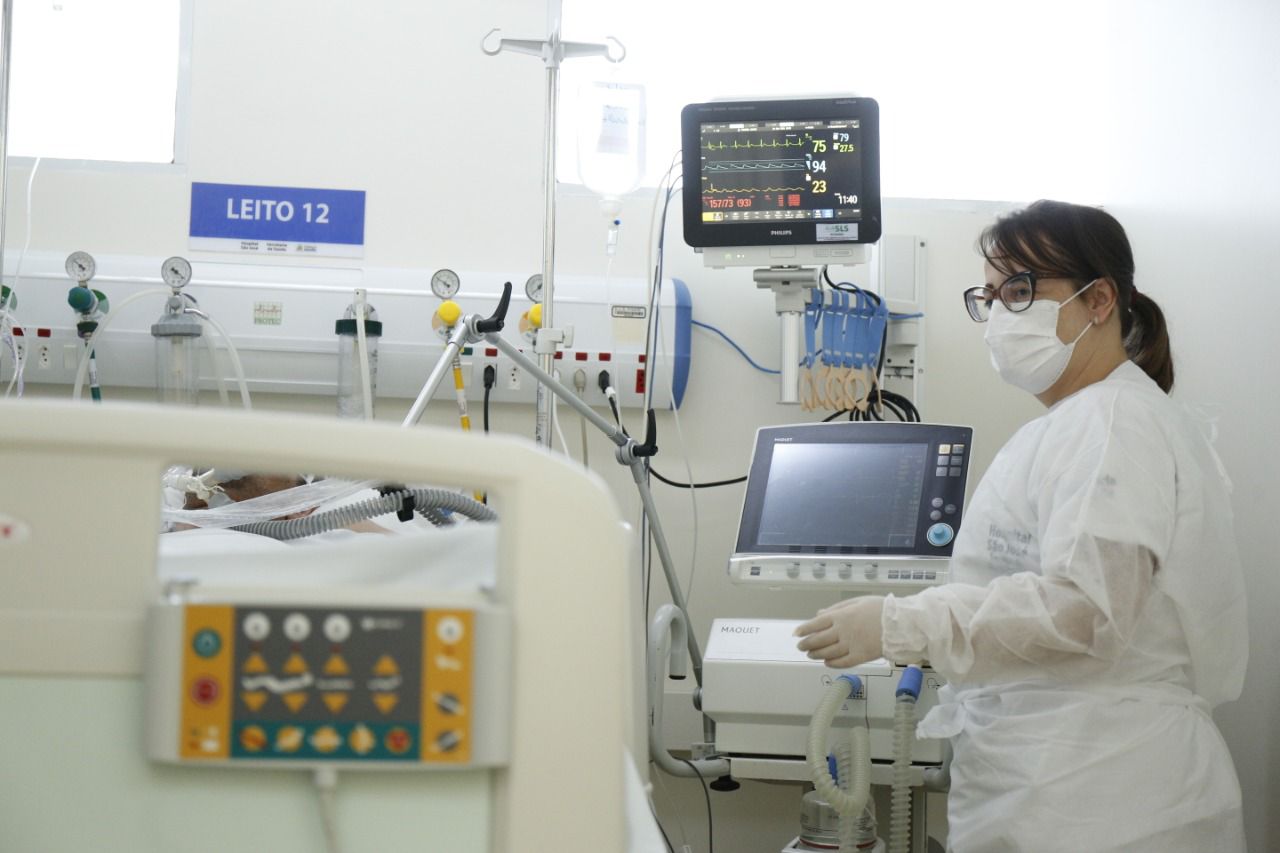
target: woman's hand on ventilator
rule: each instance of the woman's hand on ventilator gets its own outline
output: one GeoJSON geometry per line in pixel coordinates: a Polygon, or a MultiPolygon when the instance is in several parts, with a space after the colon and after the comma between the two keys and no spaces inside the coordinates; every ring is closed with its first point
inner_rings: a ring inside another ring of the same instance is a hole
{"type": "Polygon", "coordinates": [[[807,653],[811,659],[824,661],[828,667],[847,668],[883,657],[882,618],[885,598],[881,596],[861,596],[820,611],[815,618],[800,625],[794,635],[801,638],[798,649],[807,653]]]}

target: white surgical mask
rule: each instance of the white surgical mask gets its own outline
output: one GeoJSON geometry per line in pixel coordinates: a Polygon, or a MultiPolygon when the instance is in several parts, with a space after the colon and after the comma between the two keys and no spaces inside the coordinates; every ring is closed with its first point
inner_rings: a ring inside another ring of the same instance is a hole
{"type": "Polygon", "coordinates": [[[1022,312],[1011,312],[997,300],[993,303],[985,334],[992,364],[1003,380],[1034,395],[1042,393],[1054,385],[1065,370],[1076,344],[1093,325],[1089,323],[1071,343],[1063,343],[1057,336],[1058,317],[1062,305],[1069,303],[1094,284],[1095,280],[1061,303],[1048,299],[1038,299],[1022,312]]]}

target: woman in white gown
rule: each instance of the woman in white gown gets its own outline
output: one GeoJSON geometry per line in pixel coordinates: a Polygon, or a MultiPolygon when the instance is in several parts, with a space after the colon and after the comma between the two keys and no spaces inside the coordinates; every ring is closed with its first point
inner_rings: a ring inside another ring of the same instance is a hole
{"type": "Polygon", "coordinates": [[[948,847],[956,853],[1079,851],[1244,851],[1239,785],[1229,753],[1208,711],[1240,695],[1247,653],[1243,582],[1233,533],[1228,482],[1206,438],[1183,408],[1168,398],[1174,374],[1164,318],[1155,302],[1135,288],[1132,251],[1120,223],[1099,209],[1044,201],[996,221],[981,237],[987,283],[964,294],[971,318],[985,324],[992,362],[1001,378],[1037,396],[1049,411],[1019,430],[996,457],[971,499],[951,560],[952,583],[908,597],[861,596],[825,611],[799,628],[800,648],[838,668],[883,656],[902,663],[925,660],[948,680],[937,706],[919,725],[919,736],[954,739],[948,847]]]}

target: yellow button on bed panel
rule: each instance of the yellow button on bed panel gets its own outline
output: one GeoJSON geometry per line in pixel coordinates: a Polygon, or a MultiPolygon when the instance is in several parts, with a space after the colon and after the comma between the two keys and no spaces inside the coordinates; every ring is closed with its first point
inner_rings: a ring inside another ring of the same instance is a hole
{"type": "Polygon", "coordinates": [[[234,612],[230,606],[192,605],[185,608],[184,619],[183,667],[181,705],[181,726],[179,732],[179,756],[188,759],[225,759],[229,753],[230,719],[234,697],[232,676],[233,654],[232,644],[234,612]]]}
{"type": "Polygon", "coordinates": [[[285,704],[292,712],[297,713],[307,702],[309,694],[302,692],[293,692],[282,695],[282,699],[285,704]]]}
{"type": "Polygon", "coordinates": [[[301,674],[308,671],[308,666],[304,658],[299,653],[293,653],[286,662],[284,669],[285,674],[301,674]]]}
{"type": "Polygon", "coordinates": [[[424,628],[423,676],[421,683],[422,732],[420,754],[421,760],[433,763],[468,763],[471,759],[470,740],[474,634],[474,612],[462,610],[433,610],[427,612],[424,628]]]}
{"type": "Polygon", "coordinates": [[[324,666],[323,671],[325,675],[345,675],[349,674],[349,667],[343,658],[339,655],[333,653],[324,666]]]}

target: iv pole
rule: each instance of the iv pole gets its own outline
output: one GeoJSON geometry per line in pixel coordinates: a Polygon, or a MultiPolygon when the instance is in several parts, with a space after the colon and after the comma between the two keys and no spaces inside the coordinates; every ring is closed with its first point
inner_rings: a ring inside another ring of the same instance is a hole
{"type": "MultiPolygon", "coordinates": [[[[616,458],[631,469],[672,598],[685,626],[690,624],[685,601],[648,483],[644,459],[656,453],[654,411],[649,409],[645,443],[639,444],[615,425],[600,416],[554,377],[554,356],[560,343],[571,340],[572,330],[554,327],[555,180],[559,66],[567,59],[601,56],[614,63],[622,62],[627,50],[615,37],[606,37],[619,51],[615,57],[608,44],[565,42],[560,38],[560,0],[548,0],[549,39],[545,40],[498,39],[496,47],[487,46],[500,29],[493,29],[482,39],[481,50],[493,57],[507,50],[541,57],[546,68],[546,104],[543,179],[545,198],[542,286],[542,321],[534,345],[537,363],[500,337],[512,287],[507,282],[497,310],[490,319],[470,314],[457,321],[441,359],[428,378],[404,423],[407,427],[418,421],[444,376],[444,367],[465,345],[483,340],[495,347],[537,379],[535,443],[549,447],[553,430],[555,394],[608,436],[617,445],[616,458]]],[[[685,775],[685,766],[691,774],[727,775],[730,767],[725,759],[699,757],[687,765],[655,758],[670,774],[685,775]]],[[[686,642],[700,696],[702,681],[702,655],[693,631],[686,631],[686,642]]],[[[714,743],[714,723],[703,715],[705,745],[709,750],[714,743]]]]}
{"type": "MultiPolygon", "coordinates": [[[[554,368],[554,358],[558,345],[566,339],[566,331],[554,327],[555,193],[555,178],[560,65],[567,59],[601,56],[614,63],[622,62],[626,54],[625,47],[615,38],[607,37],[619,51],[615,57],[609,44],[566,42],[560,38],[559,0],[553,0],[549,5],[550,34],[547,40],[499,39],[495,48],[489,48],[490,39],[501,30],[494,28],[482,38],[481,49],[486,55],[495,56],[507,50],[542,57],[546,70],[546,102],[543,181],[545,196],[543,255],[542,262],[542,326],[537,333],[535,348],[542,371],[550,376],[554,368]]],[[[554,399],[546,390],[543,384],[539,382],[536,392],[535,442],[550,447],[553,430],[554,399]]]]}
{"type": "MultiPolygon", "coordinates": [[[[7,187],[8,167],[7,152],[8,136],[8,120],[10,101],[11,35],[13,15],[13,0],[3,0],[2,18],[3,32],[0,36],[3,56],[0,60],[0,284],[3,280],[3,266],[7,202],[7,187]]],[[[15,279],[14,285],[15,291],[18,283],[15,279]]]]}

